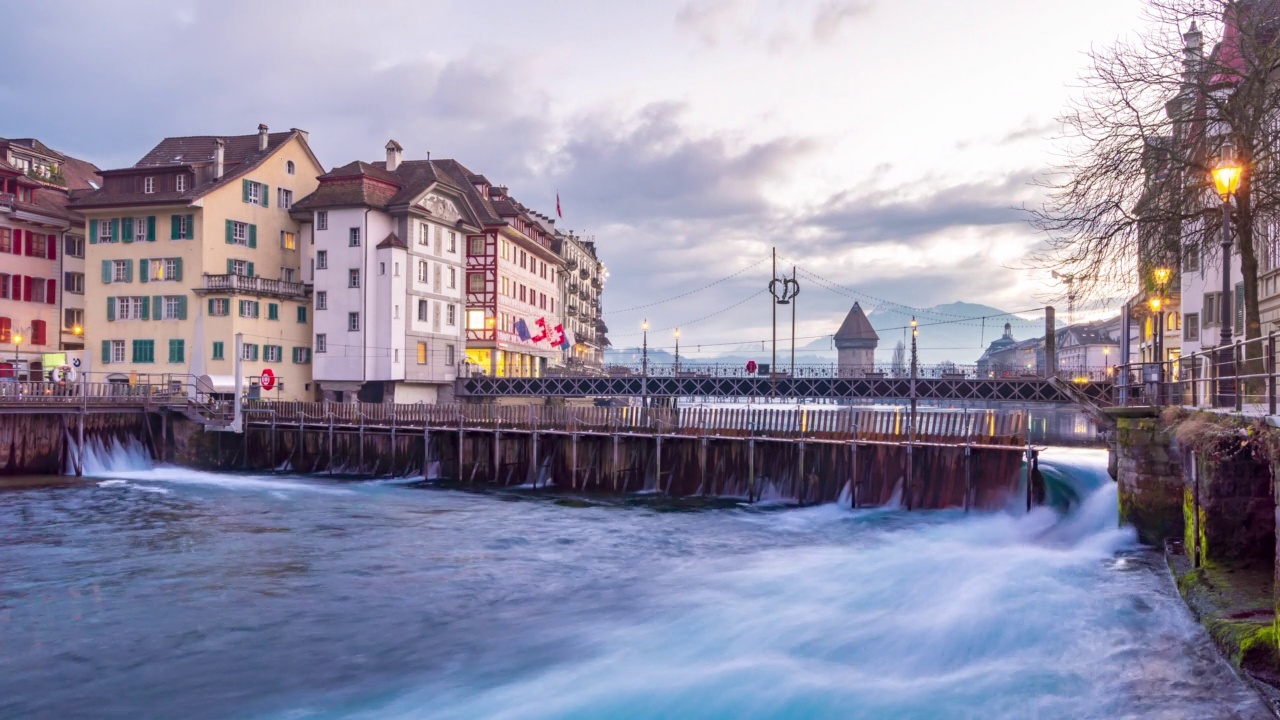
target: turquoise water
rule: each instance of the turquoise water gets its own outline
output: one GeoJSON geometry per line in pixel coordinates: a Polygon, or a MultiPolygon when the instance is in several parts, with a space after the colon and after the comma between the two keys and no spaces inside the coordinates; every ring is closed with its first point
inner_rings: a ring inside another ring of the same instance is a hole
{"type": "Polygon", "coordinates": [[[1130,531],[1116,528],[1115,492],[1097,451],[1049,450],[1041,465],[1079,498],[1067,516],[1042,508],[1029,515],[741,506],[672,513],[657,500],[578,505],[525,494],[464,493],[416,484],[202,473],[151,464],[137,453],[122,447],[93,459],[94,479],[81,484],[0,491],[0,712],[3,718],[837,718],[1269,718],[1256,696],[1218,657],[1173,590],[1160,557],[1137,546],[1130,531]]]}

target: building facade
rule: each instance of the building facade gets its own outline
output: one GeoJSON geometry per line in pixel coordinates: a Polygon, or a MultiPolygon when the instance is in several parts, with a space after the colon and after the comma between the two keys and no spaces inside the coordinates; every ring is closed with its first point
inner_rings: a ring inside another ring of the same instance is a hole
{"type": "Polygon", "coordinates": [[[311,151],[304,130],[272,133],[262,124],[255,135],[165,138],[132,167],[102,171],[103,187],[78,197],[72,206],[85,215],[87,228],[85,338],[95,372],[117,382],[143,375],[170,375],[197,378],[215,392],[232,392],[237,333],[242,335],[247,390],[266,368],[279,378],[269,396],[276,399],[312,399],[311,358],[311,240],[289,213],[294,200],[314,192],[322,168],[311,151]]]}
{"type": "Polygon", "coordinates": [[[874,330],[859,303],[855,302],[842,324],[834,336],[834,343],[838,353],[838,373],[840,377],[863,377],[875,371],[875,352],[878,346],[878,335],[874,330]]]}
{"type": "Polygon", "coordinates": [[[39,379],[53,366],[69,363],[64,351],[83,350],[84,237],[82,217],[69,207],[71,193],[92,189],[100,180],[95,166],[52,150],[36,139],[21,139],[0,139],[0,259],[0,349],[10,345],[12,352],[0,356],[0,377],[39,379]]]}
{"type": "Polygon", "coordinates": [[[608,343],[606,333],[607,329],[603,324],[602,296],[606,277],[604,264],[598,258],[594,241],[583,239],[571,233],[556,232],[554,246],[563,263],[563,270],[559,280],[561,303],[568,346],[564,350],[564,366],[571,371],[603,372],[604,350],[608,343]]]}
{"type": "Polygon", "coordinates": [[[463,295],[465,238],[482,233],[480,223],[467,200],[466,192],[428,160],[404,161],[401,146],[393,140],[386,145],[386,161],[375,163],[353,162],[321,175],[316,191],[295,205],[293,216],[309,230],[315,242],[314,349],[314,377],[325,400],[405,403],[449,401],[466,346],[463,295]]]}

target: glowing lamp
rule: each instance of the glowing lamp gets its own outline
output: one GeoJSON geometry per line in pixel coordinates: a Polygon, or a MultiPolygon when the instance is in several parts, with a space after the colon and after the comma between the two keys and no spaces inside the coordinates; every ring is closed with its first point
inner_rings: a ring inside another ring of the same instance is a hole
{"type": "Polygon", "coordinates": [[[1162,267],[1154,270],[1153,273],[1154,278],[1157,284],[1162,287],[1168,284],[1172,274],[1172,270],[1166,267],[1162,267]]]}
{"type": "Polygon", "coordinates": [[[1161,298],[1154,297],[1149,299],[1148,303],[1150,308],[1153,313],[1159,312],[1161,308],[1162,304],[1161,298]]]}
{"type": "Polygon", "coordinates": [[[1224,147],[1222,156],[1217,165],[1212,171],[1212,175],[1215,187],[1222,200],[1226,202],[1238,191],[1242,174],[1242,167],[1235,160],[1230,145],[1224,147]]]}

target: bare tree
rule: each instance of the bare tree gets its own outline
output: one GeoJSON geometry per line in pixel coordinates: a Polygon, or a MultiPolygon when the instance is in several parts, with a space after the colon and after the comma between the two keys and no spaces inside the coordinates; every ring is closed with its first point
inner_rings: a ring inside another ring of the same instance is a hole
{"type": "Polygon", "coordinates": [[[891,365],[891,375],[894,377],[902,377],[906,376],[905,344],[900,339],[896,344],[892,354],[891,365]]]}
{"type": "Polygon", "coordinates": [[[1061,119],[1065,133],[1061,163],[1042,183],[1048,190],[1047,201],[1032,212],[1033,223],[1047,234],[1047,250],[1031,258],[1032,265],[1069,275],[1079,298],[1097,300],[1138,289],[1153,290],[1152,269],[1163,266],[1178,270],[1186,253],[1197,253],[1218,264],[1222,204],[1212,186],[1211,173],[1226,143],[1234,147],[1244,169],[1231,219],[1242,268],[1246,338],[1259,338],[1259,251],[1274,240],[1269,229],[1280,214],[1280,73],[1280,0],[1146,0],[1147,27],[1137,38],[1092,51],[1080,94],[1061,119]]]}

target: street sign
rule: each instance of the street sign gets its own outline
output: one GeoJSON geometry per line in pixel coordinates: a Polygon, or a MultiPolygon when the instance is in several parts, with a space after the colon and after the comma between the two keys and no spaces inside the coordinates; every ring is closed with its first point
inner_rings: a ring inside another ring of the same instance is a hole
{"type": "Polygon", "coordinates": [[[260,387],[264,390],[270,391],[274,387],[276,380],[274,373],[270,368],[265,368],[261,374],[260,379],[260,387]]]}
{"type": "Polygon", "coordinates": [[[746,364],[746,372],[753,374],[757,371],[758,367],[756,361],[750,359],[746,364]]]}

